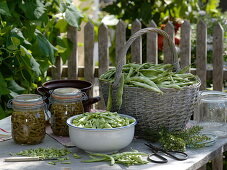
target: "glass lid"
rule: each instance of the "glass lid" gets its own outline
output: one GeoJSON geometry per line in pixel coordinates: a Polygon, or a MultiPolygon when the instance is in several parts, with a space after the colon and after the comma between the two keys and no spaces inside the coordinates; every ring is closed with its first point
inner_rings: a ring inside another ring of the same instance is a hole
{"type": "Polygon", "coordinates": [[[67,100],[76,99],[82,99],[84,95],[84,93],[80,90],[76,88],[58,88],[56,89],[55,89],[51,95],[52,98],[60,100],[62,99],[63,101],[63,99],[67,100]]]}
{"type": "Polygon", "coordinates": [[[44,104],[42,96],[35,94],[24,94],[16,96],[13,100],[12,98],[12,105],[16,107],[30,107],[39,105],[43,105],[44,104]]]}

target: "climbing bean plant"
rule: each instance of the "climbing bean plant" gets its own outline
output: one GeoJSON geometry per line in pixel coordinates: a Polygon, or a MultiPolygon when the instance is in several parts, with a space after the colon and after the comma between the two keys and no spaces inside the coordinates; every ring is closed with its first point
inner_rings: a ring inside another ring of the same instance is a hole
{"type": "Polygon", "coordinates": [[[66,32],[68,26],[79,27],[83,16],[77,8],[72,4],[71,0],[1,0],[0,3],[0,119],[11,113],[6,106],[8,100],[14,96],[21,93],[32,93],[36,88],[39,85],[47,79],[47,69],[52,65],[54,65],[56,56],[61,56],[64,62],[66,61],[68,56],[70,53],[70,48],[71,44],[65,36],[61,36],[61,34],[66,32]]]}

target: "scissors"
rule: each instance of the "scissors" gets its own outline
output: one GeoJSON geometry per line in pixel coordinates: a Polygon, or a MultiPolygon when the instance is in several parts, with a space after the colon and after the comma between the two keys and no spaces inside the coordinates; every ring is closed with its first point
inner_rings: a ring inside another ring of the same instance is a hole
{"type": "Polygon", "coordinates": [[[161,148],[155,146],[151,144],[144,144],[149,147],[153,153],[148,156],[148,160],[155,163],[167,163],[168,161],[165,157],[160,154],[161,153],[162,153],[167,156],[179,161],[187,160],[188,156],[185,152],[177,151],[167,151],[161,148]],[[157,158],[158,160],[153,159],[153,158],[157,158]]]}

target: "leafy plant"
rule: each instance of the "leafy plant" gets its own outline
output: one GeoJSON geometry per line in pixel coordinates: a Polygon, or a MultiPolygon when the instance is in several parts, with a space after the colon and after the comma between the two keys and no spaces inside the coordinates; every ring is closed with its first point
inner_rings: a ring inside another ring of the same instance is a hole
{"type": "Polygon", "coordinates": [[[194,20],[196,19],[197,14],[200,9],[198,2],[200,0],[191,0],[187,1],[177,0],[147,0],[143,1],[137,0],[129,0],[131,1],[125,0],[117,0],[112,3],[107,5],[102,8],[103,10],[104,11],[110,14],[114,15],[119,19],[121,19],[129,23],[131,23],[136,19],[138,19],[146,25],[150,23],[151,20],[154,20],[159,26],[165,19],[169,18],[170,20],[178,18],[190,18],[194,20]]]}
{"type": "Polygon", "coordinates": [[[143,138],[152,142],[159,142],[164,149],[167,150],[174,150],[185,151],[186,149],[186,147],[194,148],[198,148],[205,147],[206,144],[205,144],[207,140],[211,140],[209,139],[211,138],[201,133],[202,127],[198,126],[193,126],[193,127],[179,131],[172,132],[167,129],[163,127],[157,132],[158,131],[153,131],[150,129],[146,129],[143,138]]]}
{"type": "Polygon", "coordinates": [[[65,63],[70,52],[70,48],[71,44],[65,36],[60,34],[67,32],[67,26],[79,27],[82,19],[82,15],[76,7],[72,4],[71,0],[25,0],[1,0],[0,3],[0,76],[0,119],[8,115],[10,113],[5,104],[14,96],[21,93],[33,93],[37,86],[47,79],[47,70],[50,66],[54,65],[56,56],[61,56],[65,63]]]}

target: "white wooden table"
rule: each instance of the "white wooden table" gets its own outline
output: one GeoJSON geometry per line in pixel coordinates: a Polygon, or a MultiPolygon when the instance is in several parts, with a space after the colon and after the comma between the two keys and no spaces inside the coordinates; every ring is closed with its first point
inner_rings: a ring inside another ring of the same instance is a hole
{"type": "MultiPolygon", "coordinates": [[[[9,152],[15,153],[25,149],[28,149],[42,147],[46,147],[65,148],[62,145],[47,135],[41,144],[35,145],[19,145],[14,143],[12,139],[4,142],[0,142],[0,169],[3,170],[19,170],[17,169],[24,170],[53,170],[57,169],[62,170],[85,170],[89,169],[96,170],[104,170],[108,169],[112,170],[129,169],[137,169],[139,170],[144,169],[149,170],[147,169],[156,170],[195,170],[199,168],[205,164],[209,161],[219,157],[222,152],[227,150],[227,138],[219,139],[217,141],[213,146],[207,147],[200,149],[187,149],[186,153],[190,156],[187,160],[183,161],[178,161],[168,158],[168,163],[162,164],[149,163],[145,165],[134,166],[126,167],[121,165],[115,164],[114,166],[110,166],[108,162],[83,163],[79,161],[88,159],[88,155],[83,151],[75,147],[70,149],[71,151],[76,153],[82,156],[82,159],[75,159],[72,157],[70,157],[71,164],[62,164],[52,165],[48,164],[48,161],[19,162],[4,162],[4,158],[10,157],[9,152]]],[[[149,149],[144,145],[145,140],[138,139],[134,139],[132,143],[126,148],[121,151],[128,151],[132,148],[142,152],[150,153],[149,149]]],[[[4,120],[0,120],[0,128],[5,124],[9,124],[9,119],[6,120],[2,119],[4,120]]],[[[218,162],[221,164],[223,162],[218,162]]],[[[226,127],[227,130],[227,124],[226,127]]]]}

